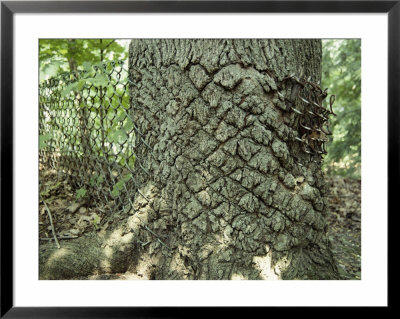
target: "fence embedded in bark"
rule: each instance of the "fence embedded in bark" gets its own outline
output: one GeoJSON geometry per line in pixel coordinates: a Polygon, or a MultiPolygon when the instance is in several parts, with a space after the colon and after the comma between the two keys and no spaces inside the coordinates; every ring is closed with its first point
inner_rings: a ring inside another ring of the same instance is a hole
{"type": "Polygon", "coordinates": [[[113,201],[121,209],[130,209],[137,189],[133,176],[134,166],[141,166],[134,152],[135,143],[143,143],[141,136],[131,119],[131,106],[129,96],[129,84],[128,73],[124,67],[124,61],[108,62],[86,67],[85,71],[80,71],[76,74],[70,73],[64,73],[43,82],[39,85],[39,135],[40,139],[39,162],[42,167],[55,169],[58,173],[66,178],[78,191],[78,196],[86,196],[97,204],[113,201]]]}

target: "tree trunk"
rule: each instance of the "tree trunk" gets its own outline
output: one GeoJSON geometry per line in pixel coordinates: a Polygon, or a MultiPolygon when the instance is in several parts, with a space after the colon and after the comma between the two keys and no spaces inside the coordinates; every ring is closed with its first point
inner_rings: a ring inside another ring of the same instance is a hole
{"type": "Polygon", "coordinates": [[[293,74],[319,81],[321,76],[321,40],[172,40],[135,40],[131,41],[129,66],[131,85],[132,118],[137,128],[135,151],[135,181],[139,192],[132,194],[133,208],[128,215],[110,215],[109,221],[112,225],[95,234],[70,241],[61,241],[61,249],[55,248],[52,242],[40,246],[40,279],[69,279],[96,273],[134,271],[144,278],[161,279],[339,279],[326,235],[326,188],[321,171],[320,156],[310,156],[301,141],[308,136],[301,124],[299,112],[305,114],[304,107],[292,100],[299,88],[295,81],[286,79],[293,74]]]}
{"type": "Polygon", "coordinates": [[[287,84],[284,78],[292,74],[303,75],[319,82],[321,75],[321,40],[176,40],[132,40],[130,47],[130,64],[132,115],[140,133],[135,150],[137,161],[135,178],[141,191],[136,197],[135,216],[146,216],[147,226],[156,234],[145,253],[159,261],[153,276],[158,279],[338,279],[338,274],[327,240],[325,223],[326,205],[324,197],[326,191],[319,160],[310,159],[295,138],[300,136],[301,130],[296,112],[290,112],[290,103],[281,96],[291,96],[296,86],[287,84]],[[153,193],[150,199],[140,194],[153,193]]]}

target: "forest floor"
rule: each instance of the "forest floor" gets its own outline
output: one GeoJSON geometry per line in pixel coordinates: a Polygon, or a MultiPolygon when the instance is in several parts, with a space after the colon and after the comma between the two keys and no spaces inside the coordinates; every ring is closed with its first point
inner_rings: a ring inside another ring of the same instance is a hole
{"type": "Polygon", "coordinates": [[[337,176],[333,176],[326,179],[329,184],[330,193],[328,196],[328,203],[329,207],[328,214],[328,224],[329,222],[328,235],[334,256],[338,264],[340,274],[342,279],[355,280],[361,279],[361,180],[348,179],[337,176]]]}
{"type": "MultiPolygon", "coordinates": [[[[39,240],[41,244],[53,239],[52,228],[49,217],[50,215],[60,244],[65,240],[76,238],[86,233],[95,231],[101,228],[106,214],[113,207],[89,207],[83,198],[78,198],[76,191],[72,189],[68,182],[58,178],[55,171],[41,171],[40,178],[40,195],[41,199],[39,207],[39,240]]],[[[326,177],[329,185],[328,206],[328,221],[329,225],[328,234],[334,256],[338,264],[341,279],[350,280],[361,280],[361,181],[336,176],[326,177]]],[[[140,274],[108,274],[75,279],[95,279],[99,280],[112,279],[128,280],[133,279],[148,279],[140,274]]]]}

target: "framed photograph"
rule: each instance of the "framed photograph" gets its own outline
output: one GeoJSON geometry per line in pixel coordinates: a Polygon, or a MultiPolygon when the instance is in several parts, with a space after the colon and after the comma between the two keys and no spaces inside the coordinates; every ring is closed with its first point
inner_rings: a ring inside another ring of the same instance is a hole
{"type": "Polygon", "coordinates": [[[178,317],[186,310],[214,308],[217,313],[228,307],[388,306],[388,236],[389,212],[396,209],[394,184],[398,182],[399,25],[400,3],[396,1],[1,1],[1,316],[12,317],[178,317]]]}

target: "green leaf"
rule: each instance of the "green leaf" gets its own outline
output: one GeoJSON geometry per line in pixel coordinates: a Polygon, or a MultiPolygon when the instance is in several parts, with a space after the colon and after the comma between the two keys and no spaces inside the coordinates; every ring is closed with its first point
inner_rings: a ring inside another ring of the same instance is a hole
{"type": "Polygon", "coordinates": [[[99,185],[104,181],[103,177],[102,176],[98,176],[97,181],[96,179],[96,184],[99,185]]]}
{"type": "Polygon", "coordinates": [[[118,180],[118,181],[113,187],[111,194],[115,197],[119,196],[121,190],[123,190],[125,184],[132,178],[132,174],[127,174],[123,176],[118,180]]]}
{"type": "Polygon", "coordinates": [[[40,193],[41,196],[44,197],[48,197],[51,191],[58,188],[60,186],[61,182],[57,182],[56,184],[45,187],[47,188],[41,192],[40,193]]]}
{"type": "Polygon", "coordinates": [[[77,190],[76,193],[76,199],[78,199],[82,198],[86,196],[87,190],[85,188],[81,188],[77,190]]]}
{"type": "Polygon", "coordinates": [[[120,122],[125,120],[127,118],[126,111],[123,109],[119,108],[117,111],[117,114],[116,121],[120,121],[120,122]]]}
{"type": "Polygon", "coordinates": [[[107,86],[109,82],[109,80],[106,75],[102,74],[98,74],[93,78],[89,78],[88,77],[87,82],[92,84],[96,86],[107,86]]]}
{"type": "Polygon", "coordinates": [[[129,95],[125,94],[122,98],[122,105],[125,109],[129,109],[130,108],[130,104],[129,95]]]}
{"type": "Polygon", "coordinates": [[[101,219],[98,215],[94,213],[93,220],[94,221],[92,221],[95,228],[97,230],[101,219]]]}
{"type": "Polygon", "coordinates": [[[85,84],[85,80],[81,80],[71,83],[64,88],[61,92],[61,96],[64,98],[70,94],[71,92],[76,91],[81,91],[85,84]]]}
{"type": "Polygon", "coordinates": [[[42,71],[43,75],[47,77],[48,78],[55,76],[56,76],[60,68],[60,66],[64,63],[60,61],[50,61],[50,62],[43,66],[42,71]]]}
{"type": "Polygon", "coordinates": [[[92,64],[93,63],[86,61],[82,63],[83,69],[88,72],[92,70],[92,64]]]}
{"type": "Polygon", "coordinates": [[[118,197],[120,192],[120,191],[116,186],[115,184],[111,193],[113,197],[118,197]]]}
{"type": "Polygon", "coordinates": [[[121,180],[125,183],[129,181],[132,177],[132,174],[126,174],[128,175],[124,175],[121,180]]]}
{"type": "Polygon", "coordinates": [[[122,156],[121,156],[119,161],[119,165],[121,166],[125,166],[126,163],[126,159],[122,156]]]}
{"type": "Polygon", "coordinates": [[[114,143],[120,144],[124,143],[127,139],[128,137],[124,130],[120,129],[112,132],[111,133],[111,138],[114,143]]]}
{"type": "Polygon", "coordinates": [[[48,145],[48,143],[47,142],[52,139],[52,134],[48,133],[47,134],[39,135],[39,148],[42,149],[47,147],[48,145]]]}
{"type": "Polygon", "coordinates": [[[103,181],[103,177],[100,175],[94,175],[90,180],[90,185],[93,186],[100,185],[103,181]]]}
{"type": "Polygon", "coordinates": [[[137,156],[133,155],[128,159],[128,166],[132,169],[134,169],[136,157],[137,156]]]}
{"type": "Polygon", "coordinates": [[[126,118],[126,122],[123,127],[123,128],[126,133],[130,133],[133,128],[133,123],[130,117],[128,117],[126,118]]]}
{"type": "Polygon", "coordinates": [[[86,80],[82,79],[78,81],[76,86],[75,89],[77,91],[81,91],[84,87],[86,83],[86,80]]]}

